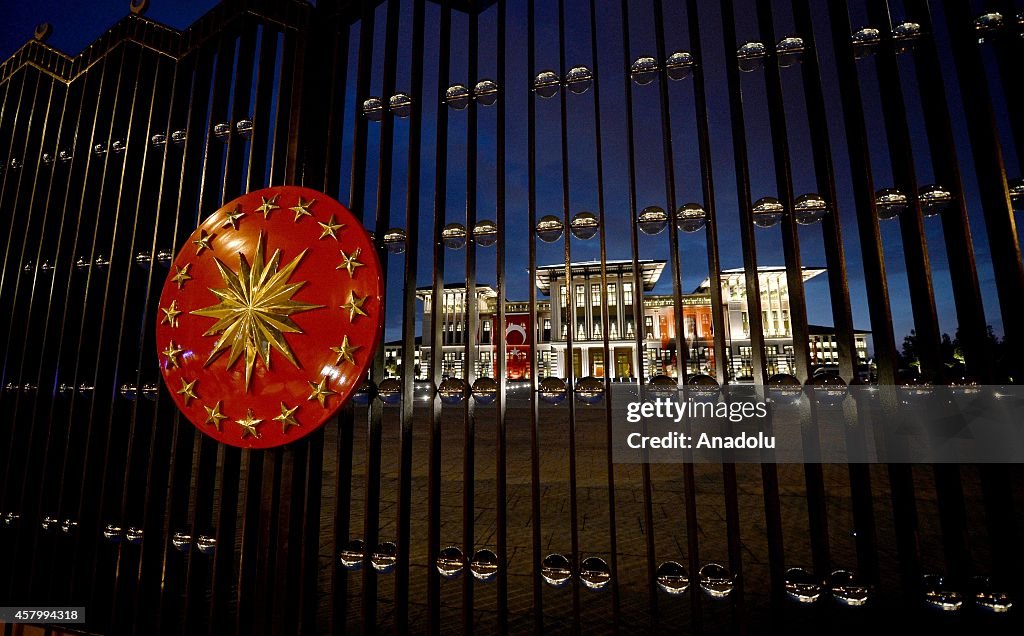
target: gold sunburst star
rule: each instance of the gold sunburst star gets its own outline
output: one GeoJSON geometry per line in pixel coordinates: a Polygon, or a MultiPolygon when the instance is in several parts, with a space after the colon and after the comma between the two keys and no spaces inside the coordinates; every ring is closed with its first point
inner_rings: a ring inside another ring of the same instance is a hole
{"type": "Polygon", "coordinates": [[[243,439],[248,435],[250,435],[258,440],[261,436],[255,427],[264,420],[254,418],[252,409],[247,409],[247,414],[246,418],[240,420],[236,420],[236,423],[242,428],[241,435],[243,439]]]}
{"type": "Polygon", "coordinates": [[[185,282],[192,279],[189,271],[193,263],[187,263],[182,267],[180,268],[175,265],[175,274],[171,280],[177,284],[179,290],[183,288],[185,282]]]}
{"type": "Polygon", "coordinates": [[[326,223],[318,221],[317,222],[323,230],[319,238],[321,240],[329,236],[337,241],[338,239],[336,232],[344,227],[344,224],[337,224],[335,215],[332,214],[326,223]]]}
{"type": "Polygon", "coordinates": [[[181,388],[175,392],[183,396],[187,407],[192,399],[198,399],[195,389],[199,379],[195,379],[190,382],[187,381],[183,378],[181,378],[181,388]]]}
{"type": "Polygon", "coordinates": [[[357,268],[365,265],[357,260],[361,253],[361,248],[357,248],[351,255],[346,254],[344,250],[339,250],[343,261],[335,268],[338,270],[344,270],[348,271],[350,278],[354,278],[354,273],[357,268]]]}
{"type": "Polygon", "coordinates": [[[316,399],[323,408],[326,408],[326,401],[330,395],[335,395],[336,393],[328,388],[327,384],[328,380],[327,376],[322,376],[320,381],[318,383],[310,381],[308,381],[311,389],[311,393],[307,399],[309,401],[316,399]]]}
{"type": "Polygon", "coordinates": [[[355,360],[353,354],[361,346],[353,346],[349,344],[349,339],[347,335],[345,335],[340,346],[329,348],[334,352],[338,354],[338,355],[335,365],[338,366],[342,364],[342,362],[349,362],[355,365],[355,360]]]}
{"type": "Polygon", "coordinates": [[[207,414],[204,424],[210,424],[214,426],[219,433],[221,430],[221,421],[228,418],[221,411],[222,401],[217,401],[215,405],[212,408],[208,406],[204,405],[203,406],[207,414]]]}
{"type": "Polygon", "coordinates": [[[161,324],[169,324],[171,328],[176,328],[178,325],[179,316],[182,312],[177,307],[176,300],[175,298],[168,307],[161,307],[160,309],[164,314],[161,320],[161,324]]]}
{"type": "Polygon", "coordinates": [[[340,306],[340,308],[348,311],[350,322],[353,322],[356,316],[366,316],[367,314],[362,308],[363,305],[368,297],[358,297],[354,292],[350,292],[350,298],[348,302],[340,306]]]}
{"type": "Polygon", "coordinates": [[[296,406],[291,408],[287,407],[285,403],[281,402],[280,406],[281,414],[273,418],[276,421],[280,421],[282,425],[282,433],[286,433],[289,427],[299,427],[300,425],[294,414],[298,410],[299,406],[296,406]]]}
{"type": "Polygon", "coordinates": [[[279,195],[274,195],[269,200],[266,198],[261,196],[262,201],[261,205],[256,208],[256,211],[262,213],[266,220],[272,211],[281,207],[276,204],[279,195]]]}
{"type": "Polygon", "coordinates": [[[178,357],[184,350],[177,345],[172,339],[165,350],[161,352],[165,357],[166,355],[169,364],[176,368],[180,367],[178,357]]]}
{"type": "Polygon", "coordinates": [[[200,236],[191,243],[197,246],[196,255],[199,255],[205,249],[212,249],[210,243],[216,235],[214,234],[210,234],[204,229],[200,231],[200,236]]]}
{"type": "Polygon", "coordinates": [[[225,213],[225,223],[220,227],[225,228],[230,227],[233,229],[237,230],[239,221],[245,214],[241,208],[241,204],[237,204],[234,210],[225,213]]]}
{"type": "Polygon", "coordinates": [[[290,208],[289,209],[295,212],[294,222],[298,222],[303,216],[311,216],[313,215],[309,208],[311,206],[315,203],[316,199],[312,199],[309,201],[305,201],[300,195],[297,205],[290,208]]]}
{"type": "Polygon", "coordinates": [[[222,352],[229,351],[226,368],[230,369],[244,352],[245,362],[245,388],[248,392],[255,362],[258,357],[269,371],[271,362],[271,349],[275,349],[298,368],[299,363],[284,337],[284,333],[304,333],[289,316],[322,307],[293,300],[294,294],[305,285],[305,281],[291,283],[287,281],[306,254],[306,249],[280,270],[281,250],[276,250],[269,262],[265,262],[265,236],[260,233],[251,266],[243,255],[239,253],[239,271],[233,271],[219,259],[214,259],[226,288],[209,290],[222,302],[215,305],[192,311],[194,315],[218,319],[203,335],[208,336],[220,334],[205,364],[209,366],[222,352]]]}

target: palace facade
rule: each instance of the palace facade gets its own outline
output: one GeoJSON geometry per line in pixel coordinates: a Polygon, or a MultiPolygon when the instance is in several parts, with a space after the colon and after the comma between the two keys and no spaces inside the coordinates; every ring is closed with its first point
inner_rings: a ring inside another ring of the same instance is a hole
{"type": "MultiPolygon", "coordinates": [[[[603,283],[600,261],[571,263],[567,282],[565,264],[538,267],[535,282],[539,293],[533,313],[527,300],[505,300],[507,378],[514,380],[530,378],[530,330],[536,330],[538,376],[566,377],[570,363],[574,377],[611,375],[617,381],[662,374],[675,377],[679,366],[676,342],[673,296],[652,293],[664,269],[665,261],[639,260],[639,278],[633,275],[633,261],[607,261],[603,283]],[[604,331],[608,333],[610,362],[604,360],[604,331]],[[637,329],[642,330],[639,356],[637,350],[637,329]],[[601,319],[606,304],[607,320],[601,319]],[[571,332],[571,359],[568,346],[571,332]]],[[[423,304],[422,337],[418,338],[414,366],[417,379],[427,379],[436,323],[441,338],[442,372],[444,376],[463,377],[469,325],[466,286],[459,284],[445,285],[439,303],[435,303],[431,287],[420,288],[416,294],[423,304]]],[[[787,279],[784,267],[760,267],[758,273],[761,301],[761,314],[769,373],[792,373],[794,354],[787,279]]],[[[752,375],[752,354],[744,270],[740,268],[722,271],[721,277],[728,360],[724,361],[733,379],[752,375]]],[[[691,293],[681,295],[687,373],[713,373],[717,364],[714,353],[710,280],[706,279],[691,293]]],[[[496,376],[498,294],[490,285],[476,285],[476,354],[474,376],[496,376]]],[[[839,364],[834,329],[825,326],[809,325],[809,344],[813,366],[829,366],[839,364]]],[[[400,376],[403,368],[400,342],[388,342],[385,349],[385,368],[388,376],[400,376]]],[[[868,363],[867,332],[855,332],[858,364],[868,363]]],[[[825,272],[819,268],[804,268],[803,275],[805,282],[825,272]]]]}

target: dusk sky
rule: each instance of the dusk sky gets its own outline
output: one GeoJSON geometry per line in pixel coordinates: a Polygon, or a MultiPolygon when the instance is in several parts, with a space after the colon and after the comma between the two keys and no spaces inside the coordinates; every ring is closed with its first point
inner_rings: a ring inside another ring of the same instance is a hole
{"type": "MultiPolygon", "coordinates": [[[[507,198],[508,298],[527,299],[530,281],[527,271],[527,98],[538,100],[538,216],[562,213],[561,152],[559,141],[559,97],[541,100],[528,91],[526,5],[509,1],[507,198]]],[[[599,1],[599,70],[609,259],[631,259],[625,128],[621,3],[599,1]]],[[[741,267],[732,143],[718,3],[706,2],[702,8],[706,75],[722,267],[741,267]]],[[[48,44],[74,55],[128,12],[128,0],[99,0],[89,3],[56,0],[48,3],[3,3],[0,56],[6,58],[31,37],[35,24],[48,20],[55,28],[48,44]]],[[[813,3],[819,52],[831,117],[830,126],[855,326],[870,330],[842,118],[824,3],[813,3]]],[[[959,94],[955,94],[951,59],[940,6],[933,7],[944,62],[958,155],[964,179],[987,321],[1002,333],[992,270],[959,94]]],[[[634,87],[638,209],[651,205],[666,207],[657,83],[634,87]]],[[[597,211],[592,90],[582,96],[565,92],[569,111],[570,211],[597,211]]],[[[701,191],[691,79],[670,83],[677,204],[700,200],[701,191]]],[[[742,74],[753,199],[777,195],[762,72],[742,74]]],[[[428,7],[420,232],[424,238],[432,233],[437,80],[433,62],[437,45],[438,7],[431,2],[428,7]]],[[[783,69],[795,195],[816,191],[798,67],[783,69]]],[[[881,223],[897,341],[913,328],[898,221],[881,223]]],[[[892,185],[873,61],[859,62],[868,123],[876,188],[892,185]]],[[[465,220],[466,111],[450,111],[447,221],[465,220]]],[[[957,325],[940,220],[924,219],[941,330],[953,334],[957,325]]],[[[494,218],[495,148],[495,108],[479,107],[478,218],[494,218]]],[[[900,57],[919,184],[933,182],[911,57],[900,57]]],[[[477,79],[496,77],[494,54],[494,6],[482,19],[479,77],[468,78],[466,57],[460,49],[452,55],[452,83],[474,84],[477,79]]],[[[587,3],[571,0],[567,33],[567,64],[592,67],[587,3]]],[[[557,2],[538,2],[537,70],[558,69],[557,2]]],[[[397,120],[390,226],[404,226],[408,120],[397,120]]],[[[691,291],[708,274],[703,232],[679,235],[683,292],[691,291]]],[[[651,1],[630,2],[630,58],[656,54],[651,1]]],[[[147,17],[181,30],[215,4],[212,0],[154,1],[147,17]]],[[[387,339],[400,334],[401,256],[390,256],[387,339]]],[[[809,322],[832,324],[827,282],[823,275],[807,284],[809,322]]],[[[783,265],[779,226],[757,231],[758,260],[763,265],[783,265]]],[[[825,265],[820,224],[800,228],[802,259],[807,266],[825,265]]],[[[376,193],[379,125],[370,123],[366,202],[372,209],[376,193]]],[[[758,40],[753,0],[737,1],[739,40],[758,40]]],[[[668,232],[652,237],[640,234],[640,258],[669,259],[668,232]]],[[[483,284],[495,281],[495,248],[477,248],[477,282],[483,284]]],[[[381,94],[384,5],[378,9],[373,94],[381,94]]],[[[588,241],[571,240],[572,260],[599,259],[597,237],[588,241]]],[[[446,282],[460,280],[464,272],[465,250],[446,253],[446,282]]],[[[563,262],[563,242],[538,245],[538,265],[563,262]]],[[[429,239],[421,242],[418,285],[430,283],[432,256],[429,239]]],[[[776,32],[781,36],[793,33],[789,2],[779,2],[776,9],[776,32]]],[[[1008,138],[1006,104],[994,73],[990,78],[999,122],[1008,138]]],[[[408,90],[412,50],[399,51],[398,90],[408,90]]],[[[351,125],[354,109],[354,73],[350,73],[344,147],[351,153],[351,125]]],[[[689,49],[686,32],[667,32],[667,52],[689,49]]],[[[1019,161],[1007,139],[1002,149],[1010,177],[1021,174],[1019,161]]],[[[403,5],[400,42],[411,42],[411,2],[403,5]]],[[[468,27],[465,16],[456,14],[452,42],[465,42],[468,27]]],[[[668,2],[669,24],[680,24],[685,3],[668,2]]],[[[669,265],[655,292],[671,293],[669,265]]],[[[868,24],[860,6],[851,17],[854,28],[868,24]]],[[[347,176],[336,196],[345,204],[349,199],[347,176]]],[[[351,155],[342,160],[342,175],[349,174],[351,155]]]]}

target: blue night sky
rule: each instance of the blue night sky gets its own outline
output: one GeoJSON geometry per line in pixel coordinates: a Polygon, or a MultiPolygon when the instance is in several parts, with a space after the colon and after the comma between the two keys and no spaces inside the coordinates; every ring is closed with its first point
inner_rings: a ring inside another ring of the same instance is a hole
{"type": "MultiPolygon", "coordinates": [[[[606,214],[608,259],[631,259],[624,102],[624,67],[620,2],[597,0],[606,214]]],[[[508,37],[507,208],[508,298],[524,299],[528,296],[527,149],[526,100],[532,98],[528,90],[526,3],[509,1],[508,37]]],[[[718,2],[704,2],[701,11],[715,188],[722,267],[741,267],[731,131],[718,2]]],[[[75,54],[128,12],[128,0],[54,1],[46,3],[5,3],[0,9],[0,55],[6,58],[31,37],[35,24],[47,20],[55,28],[48,44],[75,54]]],[[[824,3],[814,3],[816,34],[831,117],[829,121],[855,325],[869,329],[846,146],[824,3]]],[[[1002,333],[992,269],[959,95],[956,89],[940,6],[933,6],[949,97],[988,323],[1002,333]]],[[[651,204],[666,207],[657,83],[633,87],[638,209],[651,204]]],[[[597,212],[593,94],[567,94],[569,117],[569,210],[597,212]]],[[[752,198],[777,195],[762,72],[742,74],[752,198]]],[[[670,82],[677,204],[699,200],[701,190],[691,81],[670,82]]],[[[538,168],[537,216],[562,213],[561,150],[559,140],[559,98],[537,100],[538,168]]],[[[439,8],[430,2],[427,17],[420,234],[427,238],[432,232],[437,77],[431,61],[437,54],[439,8]]],[[[799,69],[783,69],[795,194],[815,191],[815,184],[799,69]]],[[[881,223],[897,342],[913,327],[898,222],[881,223]]],[[[472,85],[478,79],[496,77],[494,52],[496,7],[491,7],[482,21],[478,78],[469,78],[462,42],[467,41],[467,18],[455,13],[451,81],[472,85]]],[[[873,62],[859,62],[876,188],[892,185],[873,62]]],[[[447,222],[465,222],[466,111],[450,111],[447,222]]],[[[477,218],[494,218],[496,109],[479,107],[477,218]]],[[[925,223],[941,331],[953,333],[957,327],[941,223],[934,217],[925,223]]],[[[933,182],[911,57],[902,56],[900,61],[919,184],[933,182]]],[[[567,64],[592,67],[587,2],[568,0],[567,64]]],[[[537,70],[558,69],[557,2],[537,2],[537,70]]],[[[405,226],[408,120],[397,120],[390,226],[405,226]]],[[[683,292],[692,290],[708,273],[703,233],[679,235],[683,292]]],[[[147,17],[176,28],[185,28],[215,4],[212,0],[153,1],[147,17]]],[[[652,1],[630,2],[630,58],[655,54],[652,1]]],[[[387,339],[397,338],[400,331],[401,256],[390,256],[387,339]]],[[[832,324],[827,282],[822,275],[806,285],[810,323],[832,324]]],[[[667,50],[689,49],[685,27],[684,2],[666,2],[667,50]]],[[[348,202],[355,73],[350,63],[342,184],[338,199],[348,202]]],[[[365,212],[373,218],[376,195],[379,125],[370,126],[365,212]]],[[[761,265],[783,264],[779,227],[757,231],[758,260],[761,265]]],[[[800,228],[803,264],[816,267],[825,263],[820,225],[800,228]]],[[[736,0],[739,41],[758,40],[753,0],[736,0]]],[[[378,7],[372,94],[381,94],[385,6],[378,7]]],[[[640,234],[640,258],[669,259],[668,232],[651,237],[640,234]]],[[[495,248],[477,249],[477,283],[494,283],[495,248]]],[[[993,63],[989,65],[994,105],[1004,135],[1008,136],[1008,114],[993,63]]],[[[433,253],[428,240],[420,242],[418,285],[430,284],[433,253]]],[[[446,281],[463,280],[465,250],[446,253],[446,281]]],[[[572,260],[599,259],[599,242],[571,240],[572,260]]],[[[563,262],[562,241],[538,245],[538,264],[563,262]]],[[[789,2],[776,3],[776,32],[780,37],[793,32],[789,2]]],[[[408,90],[412,50],[399,51],[398,90],[408,90]]],[[[402,6],[400,43],[412,42],[412,3],[402,6]]],[[[1020,164],[1007,137],[1003,150],[1009,176],[1020,175],[1020,164]]],[[[861,5],[853,1],[851,20],[855,28],[868,24],[861,5]]],[[[671,274],[668,266],[655,292],[671,293],[671,274]]],[[[898,1],[892,7],[894,22],[900,21],[898,1]]],[[[358,38],[353,30],[352,61],[358,38]]]]}

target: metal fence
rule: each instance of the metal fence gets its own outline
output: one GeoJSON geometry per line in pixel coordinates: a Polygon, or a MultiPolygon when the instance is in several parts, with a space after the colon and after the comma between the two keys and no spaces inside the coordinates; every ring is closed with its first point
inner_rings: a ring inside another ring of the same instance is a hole
{"type": "MultiPolygon", "coordinates": [[[[674,349],[686,356],[681,295],[694,268],[710,280],[715,360],[728,360],[720,276],[723,250],[743,259],[750,316],[751,376],[759,391],[769,382],[756,267],[774,259],[787,269],[794,351],[788,365],[801,383],[811,377],[807,303],[801,265],[823,257],[842,378],[855,377],[854,314],[867,315],[879,383],[896,384],[902,366],[893,312],[911,313],[923,373],[940,378],[942,324],[953,316],[967,374],[989,384],[1020,378],[1023,271],[1014,211],[1024,194],[1011,166],[1023,157],[1021,7],[1010,2],[793,0],[488,2],[225,0],[181,33],[132,12],[74,58],[33,40],[0,66],[0,215],[3,233],[0,425],[0,604],[86,605],[89,631],[159,633],[410,631],[685,630],[867,629],[872,624],[1019,629],[1016,616],[929,612],[922,600],[933,572],[964,591],[987,575],[996,589],[1020,598],[1022,476],[1015,466],[620,466],[611,462],[613,381],[606,377],[599,407],[575,399],[572,364],[567,365],[568,398],[555,407],[541,401],[535,355],[528,390],[507,391],[505,330],[497,329],[497,400],[461,399],[451,406],[404,374],[397,404],[349,405],[321,431],[283,449],[252,452],[217,444],[183,419],[160,387],[153,333],[155,307],[169,261],[202,217],[243,192],[269,185],[303,183],[345,202],[377,238],[388,283],[385,324],[402,339],[402,360],[414,360],[418,325],[416,281],[430,279],[436,299],[447,282],[466,282],[466,332],[476,333],[476,286],[487,280],[505,300],[528,275],[528,313],[537,314],[536,267],[580,260],[633,260],[635,290],[643,289],[638,261],[655,252],[666,257],[676,320],[674,349]],[[845,568],[872,587],[867,607],[796,607],[787,597],[787,569],[800,565],[820,581],[845,568]],[[698,585],[700,567],[715,560],[727,571],[727,599],[711,598],[698,585]],[[693,581],[684,595],[667,594],[665,561],[678,561],[693,581]],[[698,233],[684,232],[675,214],[687,199],[698,202],[704,223],[698,233]],[[648,237],[637,217],[651,204],[667,211],[662,233],[648,237]],[[596,242],[575,237],[573,219],[586,208],[599,220],[596,242]],[[535,228],[549,209],[561,226],[557,242],[540,241],[535,228]],[[783,213],[767,223],[774,210],[753,188],[770,188],[783,213]],[[494,220],[494,247],[477,238],[483,220],[494,220]],[[391,228],[405,230],[400,249],[383,249],[391,228]],[[986,328],[999,321],[1006,340],[995,350],[986,328]],[[822,206],[799,195],[804,187],[821,194],[822,206]]],[[[435,387],[444,381],[439,321],[423,358],[435,387]]],[[[463,360],[476,360],[477,341],[466,338],[463,360]]],[[[859,413],[850,404],[845,426],[856,433],[859,413]]],[[[385,378],[382,348],[371,378],[385,378]]],[[[612,360],[605,328],[602,360],[612,360]]]]}

